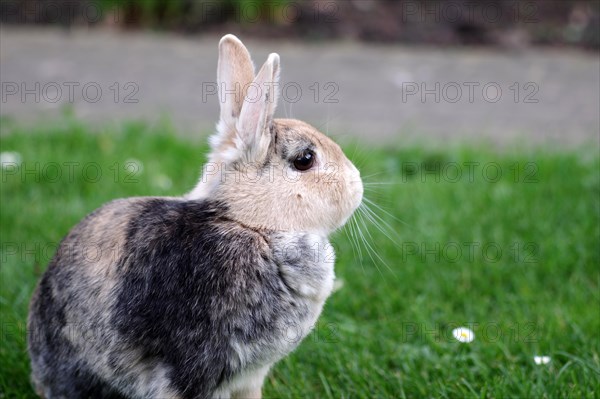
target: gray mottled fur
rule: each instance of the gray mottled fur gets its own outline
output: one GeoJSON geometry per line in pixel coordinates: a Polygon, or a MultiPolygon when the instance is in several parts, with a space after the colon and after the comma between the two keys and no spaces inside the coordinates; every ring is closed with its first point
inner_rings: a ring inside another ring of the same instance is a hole
{"type": "Polygon", "coordinates": [[[28,344],[32,362],[32,376],[38,395],[47,398],[200,398],[242,396],[260,392],[263,378],[271,365],[293,350],[309,332],[332,288],[333,277],[333,252],[325,238],[305,233],[286,233],[256,230],[229,219],[226,205],[205,200],[192,201],[170,198],[135,198],[113,201],[89,215],[66,236],[36,289],[30,307],[28,344]]]}

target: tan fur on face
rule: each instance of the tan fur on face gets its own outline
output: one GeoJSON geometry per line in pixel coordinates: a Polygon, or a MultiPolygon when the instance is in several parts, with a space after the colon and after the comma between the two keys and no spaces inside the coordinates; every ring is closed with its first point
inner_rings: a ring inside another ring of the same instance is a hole
{"type": "Polygon", "coordinates": [[[249,226],[274,230],[319,232],[326,235],[338,228],[348,219],[361,201],[363,190],[359,172],[345,156],[337,144],[305,122],[287,119],[274,120],[271,147],[269,159],[265,160],[266,167],[259,170],[262,165],[258,164],[238,166],[237,170],[232,169],[221,175],[221,182],[213,194],[216,199],[222,199],[230,208],[230,212],[233,218],[249,226]],[[307,143],[313,145],[317,160],[314,167],[304,172],[298,172],[294,170],[288,159],[304,148],[307,143]],[[287,159],[282,159],[282,155],[287,155],[287,159]]]}

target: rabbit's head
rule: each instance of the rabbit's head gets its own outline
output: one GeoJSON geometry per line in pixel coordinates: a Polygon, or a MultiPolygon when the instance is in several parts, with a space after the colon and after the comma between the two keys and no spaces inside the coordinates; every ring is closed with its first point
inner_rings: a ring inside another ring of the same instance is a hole
{"type": "Polygon", "coordinates": [[[327,234],[342,226],[362,201],[363,189],[359,171],[346,157],[338,145],[316,129],[304,122],[290,119],[272,119],[278,101],[279,55],[272,53],[256,75],[249,53],[239,39],[232,35],[225,35],[219,43],[218,77],[220,109],[220,120],[217,126],[217,132],[210,140],[212,150],[198,185],[189,195],[188,199],[209,199],[222,202],[233,219],[249,227],[291,231],[304,231],[327,234]]]}

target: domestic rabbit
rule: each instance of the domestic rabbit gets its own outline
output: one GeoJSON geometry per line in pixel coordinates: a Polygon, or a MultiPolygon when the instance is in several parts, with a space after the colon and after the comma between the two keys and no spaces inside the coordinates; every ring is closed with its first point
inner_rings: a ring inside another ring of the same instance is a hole
{"type": "Polygon", "coordinates": [[[32,296],[28,322],[28,349],[31,357],[32,381],[39,396],[46,398],[258,398],[270,367],[297,347],[314,325],[332,288],[334,277],[334,253],[327,236],[343,225],[362,201],[363,188],[359,173],[337,144],[308,124],[292,119],[274,119],[280,68],[278,55],[272,53],[256,75],[249,53],[236,36],[226,34],[219,43],[218,73],[220,116],[216,134],[210,138],[211,152],[197,186],[184,197],[143,197],[114,200],[88,215],[66,235],[32,296]]]}

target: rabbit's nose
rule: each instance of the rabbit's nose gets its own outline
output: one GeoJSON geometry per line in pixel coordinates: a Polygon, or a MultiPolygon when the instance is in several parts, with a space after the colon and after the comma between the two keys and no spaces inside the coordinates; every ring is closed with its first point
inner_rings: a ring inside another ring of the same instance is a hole
{"type": "Polygon", "coordinates": [[[362,199],[362,197],[364,193],[364,188],[362,182],[359,177],[359,180],[353,182],[353,184],[352,184],[356,191],[358,196],[362,199]]]}
{"type": "Polygon", "coordinates": [[[360,181],[360,172],[355,166],[352,162],[346,159],[346,162],[347,166],[351,172],[351,176],[353,177],[353,180],[356,180],[360,181]]]}
{"type": "Polygon", "coordinates": [[[353,165],[353,170],[351,171],[350,178],[350,190],[351,188],[353,194],[358,200],[358,202],[362,201],[362,198],[364,193],[364,189],[360,175],[360,173],[357,168],[356,169],[353,165]]]}

